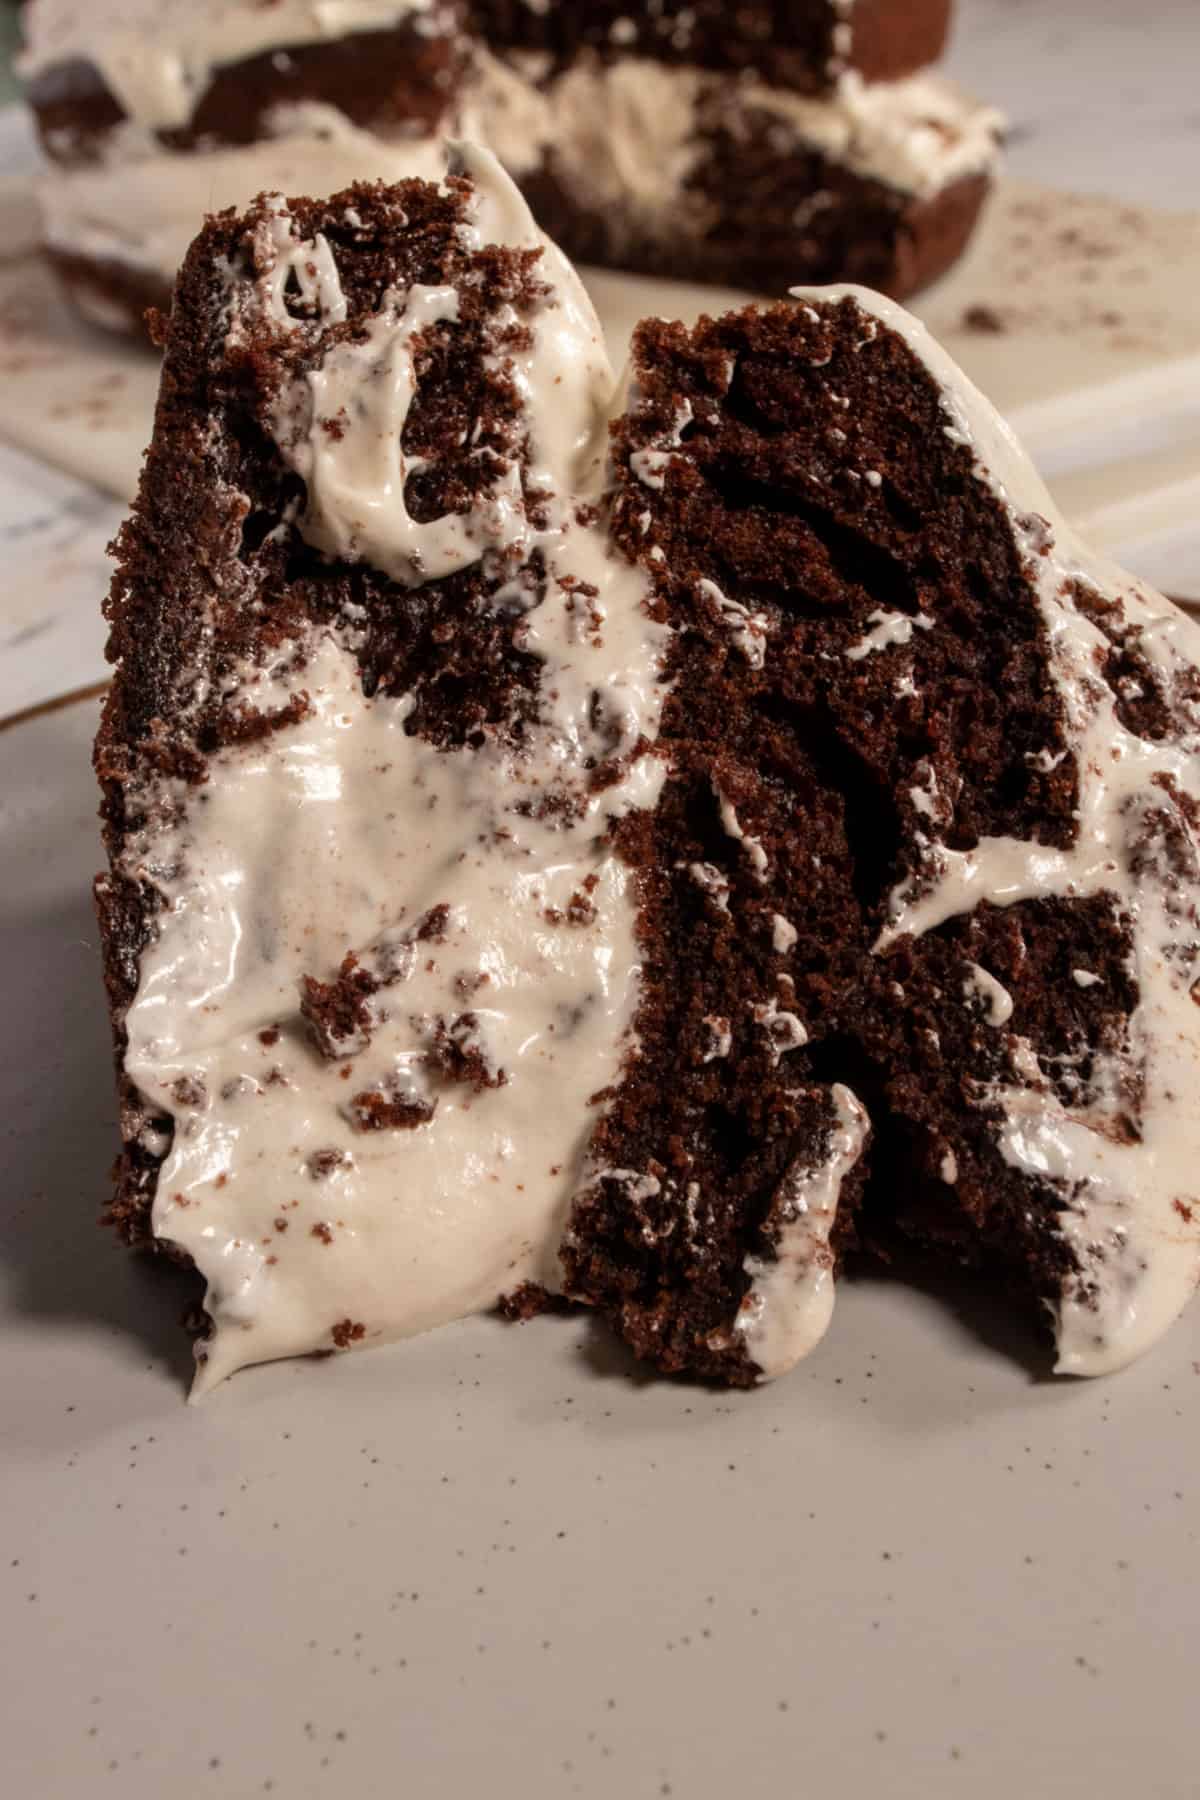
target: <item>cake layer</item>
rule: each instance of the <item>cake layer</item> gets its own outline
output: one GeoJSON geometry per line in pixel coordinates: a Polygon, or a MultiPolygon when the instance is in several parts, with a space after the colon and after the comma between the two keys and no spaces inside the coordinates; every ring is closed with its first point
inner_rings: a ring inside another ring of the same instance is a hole
{"type": "MultiPolygon", "coordinates": [[[[411,84],[419,118],[426,109],[424,47],[448,43],[457,38],[462,13],[456,0],[271,0],[267,5],[255,0],[31,0],[24,21],[25,48],[18,69],[32,87],[32,102],[39,110],[79,92],[92,104],[105,95],[111,118],[129,118],[148,131],[186,130],[197,121],[197,108],[212,107],[208,122],[198,128],[244,141],[235,117],[239,90],[252,112],[262,88],[305,99],[307,51],[335,46],[359,34],[370,34],[377,69],[384,49],[387,82],[404,85],[404,58],[416,54],[422,79],[411,84]],[[240,70],[231,88],[223,79],[223,70],[240,70]],[[401,33],[389,46],[382,34],[401,33]]],[[[363,58],[348,64],[344,105],[357,82],[377,91],[380,79],[363,58]]],[[[60,124],[70,130],[69,114],[60,124]]]]}
{"type": "Polygon", "coordinates": [[[485,41],[494,47],[549,52],[557,65],[566,65],[584,50],[615,58],[632,55],[661,62],[753,74],[764,82],[803,94],[828,92],[847,71],[856,71],[866,80],[896,80],[936,63],[945,47],[953,0],[735,0],[654,0],[640,6],[621,0],[589,0],[587,5],[540,4],[538,0],[475,0],[474,17],[485,41]]]}
{"type": "MultiPolygon", "coordinates": [[[[382,29],[264,50],[253,57],[202,68],[187,111],[177,119],[136,89],[109,85],[114,71],[85,60],[53,65],[33,81],[29,93],[44,148],[56,164],[68,167],[150,157],[159,147],[175,152],[243,147],[275,134],[280,111],[301,112],[314,106],[335,111],[343,120],[382,139],[425,137],[448,127],[467,63],[468,44],[457,30],[453,7],[446,3],[382,29]]],[[[358,178],[370,173],[365,162],[355,171],[358,178]]]]}
{"type": "Polygon", "coordinates": [[[735,1381],[810,1342],[832,1251],[905,1233],[923,1246],[1007,1275],[1054,1319],[1060,1371],[1090,1375],[1119,1368],[1156,1341],[1193,1294],[1200,1268],[1200,1132],[1192,1103],[1200,1057],[1200,631],[1166,601],[1076,543],[1001,420],[914,320],[877,295],[814,288],[785,305],[683,327],[652,321],[636,334],[628,411],[616,426],[615,537],[650,573],[674,636],[660,744],[673,770],[653,818],[626,821],[618,837],[661,875],[645,898],[646,995],[637,1024],[641,1048],[596,1135],[597,1178],[576,1202],[564,1249],[568,1291],[604,1308],[640,1354],[670,1370],[697,1366],[735,1381]],[[764,1161],[779,1128],[761,1076],[782,1061],[798,1106],[832,1082],[838,1118],[774,1167],[775,1194],[763,1211],[764,1161]],[[835,1190],[866,1179],[857,1222],[835,1190]],[[736,968],[739,1004],[716,1006],[736,968]]]}
{"type": "Polygon", "coordinates": [[[492,1304],[506,1287],[555,1279],[554,1250],[601,1098],[629,1054],[640,972],[633,877],[606,837],[608,822],[653,802],[664,772],[654,757],[664,632],[643,607],[648,585],[581,509],[598,499],[610,377],[596,320],[580,287],[491,159],[463,152],[474,179],[350,192],[324,206],[273,200],[209,228],[182,273],[155,436],[114,599],[114,648],[121,661],[98,748],[113,866],[99,894],[125,1098],[126,1155],[114,1213],[133,1240],[153,1237],[192,1259],[204,1278],[211,1333],[202,1350],[201,1387],[250,1360],[390,1339],[492,1304]]]}

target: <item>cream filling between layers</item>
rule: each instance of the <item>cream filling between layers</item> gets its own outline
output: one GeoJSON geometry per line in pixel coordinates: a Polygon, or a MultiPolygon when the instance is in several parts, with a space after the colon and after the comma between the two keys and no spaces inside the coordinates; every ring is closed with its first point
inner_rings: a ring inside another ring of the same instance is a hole
{"type": "Polygon", "coordinates": [[[216,69],[274,50],[339,39],[350,34],[387,29],[410,21],[417,30],[438,36],[455,28],[444,0],[30,0],[24,22],[25,49],[17,64],[22,78],[31,79],[60,63],[80,58],[95,66],[129,118],[146,128],[163,130],[185,126],[216,69]]]}
{"type": "MultiPolygon", "coordinates": [[[[544,248],[555,296],[530,320],[534,340],[510,371],[524,401],[534,484],[551,492],[547,524],[515,540],[501,506],[415,528],[402,503],[409,466],[397,448],[416,379],[410,347],[415,325],[454,317],[447,290],[390,295],[351,364],[334,352],[279,402],[279,435],[297,467],[327,439],[323,419],[342,418],[341,464],[311,486],[299,530],[318,546],[334,533],[344,555],[394,556],[397,579],[417,584],[415,557],[435,546],[441,570],[483,562],[513,576],[491,603],[525,609],[519,641],[543,662],[538,718],[516,745],[491,732],[480,747],[440,750],[406,731],[412,697],[364,698],[351,642],[316,630],[297,671],[290,657],[237,678],[237,697],[264,709],[306,693],[308,716],[259,743],[219,753],[200,792],[156,795],[161,824],[127,849],[125,872],[155,885],[165,902],[128,1019],[127,1072],[150,1104],[174,1119],[174,1138],[158,1182],[152,1228],[191,1254],[205,1279],[213,1334],[203,1347],[197,1392],[245,1364],[306,1351],[392,1340],[486,1307],[527,1279],[557,1283],[556,1252],[603,1090],[630,1053],[640,974],[633,877],[604,839],[609,818],[656,802],[666,765],[645,747],[658,733],[666,630],[647,617],[643,576],[609,553],[602,526],[578,523],[576,504],[600,498],[605,412],[613,388],[597,321],[576,278],[555,250],[544,248]],[[349,950],[390,975],[349,1058],[323,1056],[300,1025],[297,990],[304,975],[331,980],[349,950]],[[366,1091],[406,1103],[420,1123],[366,1131],[355,1098],[366,1091]],[[475,1058],[487,1086],[449,1080],[432,1054],[447,1035],[475,1058]],[[591,766],[615,758],[620,779],[597,795],[587,785],[591,766]],[[548,574],[536,592],[517,579],[536,547],[548,574]],[[422,920],[444,906],[437,928],[422,937],[422,920]]],[[[301,241],[281,200],[262,230],[260,278],[251,295],[231,276],[231,334],[248,306],[284,329],[311,329],[288,315],[284,295],[294,274],[333,322],[345,312],[330,244],[301,241]]],[[[457,161],[477,186],[469,242],[545,245],[518,195],[486,154],[461,149],[457,161]]]]}
{"type": "MultiPolygon", "coordinates": [[[[708,122],[735,124],[743,108],[771,117],[781,159],[815,149],[852,172],[918,198],[930,196],[961,177],[987,170],[995,160],[1000,117],[935,75],[867,86],[850,73],[829,98],[811,99],[706,71],[631,57],[605,63],[586,55],[545,86],[546,58],[535,54],[503,61],[480,51],[472,74],[447,117],[454,130],[489,146],[518,180],[537,171],[548,156],[565,187],[589,210],[607,212],[616,234],[624,225],[666,231],[699,228],[707,203],[686,186],[705,154],[708,122]]],[[[113,130],[100,162],[84,167],[50,167],[41,180],[46,239],[61,252],[124,263],[171,281],[206,213],[231,205],[243,207],[260,192],[329,193],[361,180],[438,177],[442,140],[388,140],[355,126],[332,105],[307,102],[276,107],[267,135],[248,147],[164,151],[142,120],[113,130]]]]}
{"type": "Polygon", "coordinates": [[[1058,1099],[1027,1040],[1015,1039],[1010,1058],[1017,1080],[986,1091],[980,1103],[998,1108],[997,1146],[1009,1164],[1054,1189],[1061,1205],[1057,1226],[1078,1262],[1055,1307],[1060,1373],[1099,1374],[1121,1368],[1155,1343],[1181,1312],[1200,1280],[1200,952],[1200,835],[1175,794],[1200,804],[1200,710],[1178,684],[1200,667],[1200,629],[1168,601],[1078,542],[1008,427],[919,322],[897,305],[861,288],[793,289],[796,298],[827,304],[846,297],[903,337],[942,388],[946,437],[972,449],[979,477],[1004,504],[1037,591],[1080,783],[1077,840],[1068,851],[1016,839],[984,838],[972,851],[951,851],[930,834],[917,840],[923,859],[914,881],[895,890],[877,954],[908,932],[918,936],[985,901],[1002,906],[1029,899],[1107,894],[1133,934],[1132,969],[1140,997],[1122,1054],[1099,1059],[1090,1106],[1069,1109],[1058,1099]],[[1183,723],[1161,741],[1139,737],[1121,725],[1113,692],[1100,675],[1109,640],[1077,607],[1070,588],[1077,582],[1096,594],[1121,601],[1139,647],[1179,708],[1183,723]],[[1141,1083],[1140,1103],[1129,1094],[1129,1078],[1141,1083]],[[1130,1113],[1137,1135],[1127,1142],[1130,1113]]]}
{"type": "Polygon", "coordinates": [[[154,275],[169,287],[206,214],[231,206],[242,210],[264,191],[300,194],[332,193],[361,180],[440,179],[445,167],[445,140],[429,138],[388,142],[352,124],[337,108],[317,103],[276,107],[271,120],[273,134],[245,147],[185,152],[166,151],[135,126],[118,127],[108,142],[102,163],[69,169],[50,166],[41,177],[39,188],[46,242],[59,253],[115,262],[154,275]]]}
{"type": "Polygon", "coordinates": [[[765,113],[771,120],[780,159],[815,149],[848,171],[921,199],[994,164],[1003,123],[1000,113],[971,99],[943,77],[926,72],[894,83],[865,84],[854,72],[844,75],[829,96],[810,99],[760,82],[631,56],[609,62],[584,54],[560,75],[547,80],[548,60],[536,52],[502,59],[483,53],[465,101],[466,130],[490,145],[517,178],[535,171],[549,154],[566,189],[590,207],[624,207],[643,219],[678,207],[688,179],[706,154],[706,132],[718,125],[736,132],[743,112],[765,113]]]}
{"type": "Polygon", "coordinates": [[[556,789],[561,763],[545,751],[517,761],[498,750],[440,752],[404,732],[411,701],[364,700],[354,655],[329,637],[312,644],[304,670],[247,677],[241,696],[256,706],[276,707],[300,689],[310,696],[310,717],[258,746],[214,758],[203,798],[177,828],[157,837],[139,866],[168,903],[129,1017],[126,1071],[149,1101],[175,1118],[175,1140],[159,1180],[153,1231],[188,1252],[204,1277],[213,1329],[196,1380],[202,1392],[242,1365],[350,1342],[375,1345],[487,1308],[526,1279],[557,1287],[556,1249],[597,1112],[590,1099],[616,1079],[636,1005],[639,973],[631,874],[603,845],[605,816],[623,805],[654,803],[659,766],[650,762],[566,830],[520,815],[515,807],[556,789]],[[379,995],[375,1030],[349,1061],[321,1056],[296,1016],[301,976],[330,979],[350,948],[376,966],[441,905],[450,908],[443,936],[411,944],[413,971],[379,995]],[[499,1085],[479,1090],[440,1079],[427,1061],[440,1022],[476,1050],[499,1085]],[[354,1125],[354,1097],[372,1091],[434,1109],[428,1122],[409,1129],[366,1131],[354,1125]],[[589,922],[568,922],[572,897],[586,894],[589,922]]]}

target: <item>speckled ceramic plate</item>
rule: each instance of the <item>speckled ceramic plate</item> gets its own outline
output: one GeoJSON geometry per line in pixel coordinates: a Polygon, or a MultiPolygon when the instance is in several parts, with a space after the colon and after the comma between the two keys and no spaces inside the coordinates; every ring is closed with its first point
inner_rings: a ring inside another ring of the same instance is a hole
{"type": "Polygon", "coordinates": [[[88,757],[95,698],[45,711],[0,732],[0,949],[3,965],[2,1487],[0,1736],[7,1794],[30,1800],[438,1795],[779,1800],[779,1795],[998,1800],[1015,1796],[1195,1800],[1192,1643],[1200,1610],[1195,1518],[1200,1484],[1200,1308],[1143,1364],[1097,1385],[1050,1380],[1030,1338],[969,1285],[846,1283],[830,1337],[805,1367],[769,1390],[735,1397],[640,1379],[617,1348],[587,1323],[476,1321],[391,1350],[243,1373],[198,1408],[186,1405],[185,1284],[121,1254],[95,1227],[116,1134],[89,883],[100,856],[88,757]]]}

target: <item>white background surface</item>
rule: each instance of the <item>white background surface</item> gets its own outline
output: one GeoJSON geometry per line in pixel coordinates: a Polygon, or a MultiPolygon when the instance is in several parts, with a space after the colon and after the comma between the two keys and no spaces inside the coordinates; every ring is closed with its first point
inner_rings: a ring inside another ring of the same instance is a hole
{"type": "MultiPolygon", "coordinates": [[[[967,1285],[922,1290],[878,1279],[844,1286],[831,1339],[794,1377],[754,1397],[728,1397],[633,1379],[619,1352],[584,1326],[548,1321],[515,1331],[483,1320],[389,1352],[247,1373],[198,1410],[182,1404],[187,1357],[179,1284],[110,1250],[92,1229],[115,1139],[104,1010],[87,882],[98,861],[88,750],[95,708],[87,703],[0,733],[0,1109],[4,1175],[0,1251],[0,1517],[0,1754],[5,1792],[26,1800],[393,1796],[682,1800],[1014,1800],[1196,1800],[1193,1645],[1200,1616],[1199,1316],[1195,1309],[1158,1353],[1116,1380],[1084,1386],[1049,1381],[1030,1337],[967,1285]]],[[[1191,0],[981,0],[964,5],[955,63],[963,78],[1002,101],[1017,123],[1013,172],[1148,204],[1197,205],[1196,7],[1191,0]]],[[[99,673],[101,549],[116,512],[80,483],[0,451],[0,710],[99,673]]],[[[1093,469],[1140,463],[1143,425],[1136,396],[1093,437],[1093,469]]],[[[1179,521],[1139,549],[1174,568],[1196,539],[1179,521]]],[[[1194,394],[1170,397],[1186,446],[1194,394]]]]}

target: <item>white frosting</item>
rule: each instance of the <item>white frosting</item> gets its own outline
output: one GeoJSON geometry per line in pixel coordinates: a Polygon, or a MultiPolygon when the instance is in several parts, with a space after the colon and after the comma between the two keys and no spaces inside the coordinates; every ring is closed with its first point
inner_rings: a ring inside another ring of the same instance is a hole
{"type": "Polygon", "coordinates": [[[797,1014],[780,1008],[777,997],[773,996],[767,1003],[753,1003],[751,1009],[756,1023],[764,1032],[772,1065],[778,1065],[783,1056],[804,1046],[810,1039],[807,1029],[797,1014]]]}
{"type": "Polygon", "coordinates": [[[623,57],[606,63],[586,53],[547,83],[545,57],[515,54],[504,61],[485,53],[480,56],[468,103],[467,129],[489,144],[518,178],[537,169],[550,151],[566,188],[585,206],[614,212],[645,224],[680,206],[685,185],[702,152],[697,133],[700,103],[721,79],[700,70],[645,58],[623,57]]]}
{"type": "Polygon", "coordinates": [[[751,1284],[733,1326],[764,1380],[776,1378],[790,1370],[819,1343],[829,1325],[834,1305],[834,1256],[829,1246],[843,1181],[861,1155],[870,1128],[866,1111],[849,1087],[836,1083],[831,1091],[836,1117],[824,1159],[816,1166],[798,1160],[790,1169],[772,1203],[771,1218],[781,1224],[774,1259],[748,1257],[743,1265],[751,1284]]]}
{"type": "Polygon", "coordinates": [[[854,172],[920,198],[930,196],[952,182],[988,169],[994,163],[1004,122],[1002,113],[967,96],[947,78],[925,71],[897,82],[864,83],[856,72],[849,71],[829,98],[813,98],[755,84],[743,90],[745,102],[766,112],[794,134],[798,142],[818,149],[854,172]]]}
{"type": "Polygon", "coordinates": [[[861,640],[847,649],[844,654],[849,661],[859,661],[876,652],[895,646],[904,646],[911,642],[914,625],[914,621],[910,616],[877,608],[867,618],[873,629],[861,640]]]}
{"type": "Polygon", "coordinates": [[[782,915],[775,912],[772,916],[772,944],[777,953],[785,954],[793,948],[798,939],[798,933],[794,925],[782,915]]]}
{"type": "MultiPolygon", "coordinates": [[[[655,491],[661,491],[665,485],[666,473],[674,454],[683,444],[683,432],[694,416],[690,401],[685,398],[680,404],[671,427],[650,444],[633,452],[629,458],[631,470],[641,484],[655,491]]],[[[625,397],[626,402],[631,405],[637,396],[631,385],[625,397]]]]}
{"type": "Polygon", "coordinates": [[[702,133],[746,108],[769,116],[780,157],[816,148],[854,173],[919,197],[933,194],[952,181],[986,170],[994,163],[1004,119],[995,110],[975,102],[943,77],[926,71],[898,82],[864,84],[854,71],[844,75],[830,95],[810,97],[686,65],[668,65],[649,58],[626,57],[609,63],[585,54],[548,82],[543,57],[484,58],[471,95],[471,130],[487,141],[518,176],[536,169],[550,150],[563,184],[587,206],[670,223],[682,207],[699,218],[701,202],[685,188],[703,153],[702,133]]]}
{"type": "Polygon", "coordinates": [[[27,80],[58,63],[81,58],[95,65],[129,117],[149,128],[166,129],[185,126],[216,69],[272,50],[338,39],[350,33],[388,29],[410,20],[419,29],[440,33],[453,27],[444,0],[102,0],[29,0],[23,23],[26,47],[17,67],[27,80]]]}
{"type": "MultiPolygon", "coordinates": [[[[149,1103],[174,1117],[175,1138],[158,1184],[152,1228],[191,1254],[205,1279],[213,1330],[196,1383],[201,1392],[247,1362],[398,1338],[492,1304],[527,1278],[557,1284],[556,1251],[603,1090],[629,1053],[640,971],[633,875],[604,841],[608,818],[656,802],[666,764],[633,746],[657,735],[666,631],[644,613],[644,578],[608,553],[602,527],[579,525],[574,505],[599,498],[603,421],[612,386],[597,322],[574,275],[548,250],[556,294],[531,320],[533,343],[512,372],[525,401],[535,484],[551,491],[547,522],[524,546],[542,551],[548,578],[525,618],[522,645],[544,660],[539,716],[515,749],[497,732],[477,748],[442,751],[406,731],[412,697],[365,698],[353,653],[331,633],[314,635],[298,672],[286,652],[271,669],[241,672],[237,698],[265,710],[307,694],[308,716],[261,741],[218,753],[199,792],[158,795],[162,823],[128,848],[125,871],[158,887],[165,903],[128,1019],[127,1072],[149,1103]],[[347,951],[387,977],[346,1056],[323,1056],[298,1017],[301,978],[333,979],[347,951]],[[362,1093],[407,1102],[424,1121],[407,1128],[362,1130],[362,1093]],[[476,1089],[446,1077],[433,1054],[446,1040],[477,1055],[489,1084],[476,1089]],[[587,768],[616,755],[621,778],[597,794],[587,786],[587,768]],[[594,583],[584,628],[564,578],[594,583]],[[444,905],[444,928],[423,941],[420,922],[444,905]]],[[[377,500],[370,536],[348,546],[412,576],[413,535],[399,482],[386,494],[352,433],[344,461],[315,492],[299,528],[319,543],[361,474],[363,508],[377,500]]],[[[231,290],[231,332],[249,307],[286,329],[316,331],[282,306],[283,271],[312,262],[313,293],[336,319],[342,298],[328,246],[300,242],[281,202],[264,224],[260,280],[231,290]]],[[[527,210],[489,157],[465,150],[459,159],[478,186],[473,238],[541,245],[527,210]]],[[[365,339],[402,391],[411,380],[408,321],[454,318],[447,296],[389,295],[365,339]]],[[[364,370],[331,350],[320,367],[322,404],[355,407],[364,370]]],[[[452,543],[455,566],[492,550],[463,536],[452,543]]]]}
{"type": "MultiPolygon", "coordinates": [[[[761,669],[765,663],[766,641],[770,625],[769,616],[761,611],[755,612],[743,604],[725,595],[718,585],[709,579],[703,578],[697,582],[698,593],[713,604],[723,625],[727,627],[731,643],[752,669],[761,669]]],[[[635,453],[630,463],[648,453],[640,451],[635,453]]]]}
{"type": "Polygon", "coordinates": [[[739,820],[735,806],[714,781],[713,790],[717,803],[722,826],[727,835],[742,844],[756,879],[765,883],[769,872],[769,859],[761,841],[744,830],[739,820]]]}
{"type": "Polygon", "coordinates": [[[995,1027],[1003,1026],[1010,1020],[1014,1009],[1014,1004],[1010,993],[995,977],[978,964],[969,963],[967,976],[963,983],[965,997],[969,1000],[977,999],[982,1002],[988,1022],[995,1027]]]}
{"type": "Polygon", "coordinates": [[[1010,1058],[1019,1081],[989,1090],[982,1102],[1002,1110],[995,1137],[1007,1161],[1052,1191],[1062,1234],[1079,1262],[1055,1309],[1061,1372],[1093,1375],[1120,1368],[1160,1339],[1196,1289],[1200,1264],[1200,1015],[1193,992],[1200,975],[1195,895],[1200,881],[1200,838],[1171,790],[1200,802],[1200,713],[1175,690],[1184,723],[1159,741],[1136,736],[1117,717],[1115,697],[1099,674],[1109,640],[1077,607],[1070,587],[1077,582],[1123,604],[1126,624],[1168,689],[1200,665],[1200,628],[1159,595],[1078,543],[1006,424],[916,320],[891,302],[857,288],[794,291],[800,300],[850,298],[909,342],[942,388],[947,438],[972,448],[978,473],[1008,508],[1038,594],[1080,784],[1076,842],[1067,850],[1019,840],[988,838],[962,852],[924,836],[922,868],[892,896],[890,920],[875,949],[881,953],[906,933],[919,935],[986,900],[1002,907],[1025,899],[1106,894],[1133,934],[1132,969],[1139,995],[1124,1050],[1102,1061],[1087,1102],[1068,1109],[1053,1092],[1032,1053],[1010,1058]],[[1166,827],[1175,833],[1180,869],[1168,862],[1166,827]]]}
{"type": "Polygon", "coordinates": [[[715,865],[707,862],[694,862],[688,865],[688,870],[692,878],[719,910],[727,913],[729,909],[728,897],[730,889],[730,882],[722,870],[715,865]]]}
{"type": "Polygon", "coordinates": [[[389,294],[359,340],[336,345],[281,412],[275,439],[306,484],[305,536],[309,543],[332,557],[361,559],[410,587],[452,574],[480,560],[488,542],[498,549],[523,546],[524,516],[520,465],[512,460],[489,494],[486,506],[468,514],[453,513],[431,522],[418,522],[407,512],[405,482],[425,465],[402,451],[402,435],[417,389],[413,343],[434,324],[459,316],[456,289],[415,286],[389,294]]]}
{"type": "Polygon", "coordinates": [[[232,206],[243,209],[263,190],[299,195],[335,192],[359,180],[439,179],[445,167],[444,146],[432,139],[388,143],[356,127],[331,106],[277,108],[273,121],[278,134],[248,146],[191,153],[151,148],[137,132],[116,132],[101,163],[77,168],[49,167],[40,180],[40,195],[46,240],[61,251],[127,264],[171,282],[206,213],[232,206]]]}

